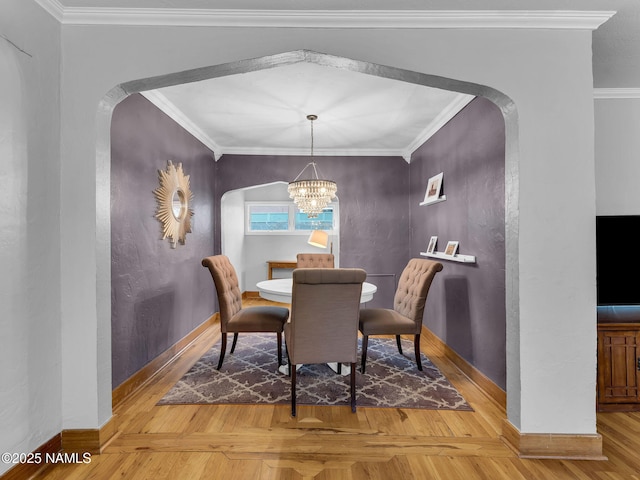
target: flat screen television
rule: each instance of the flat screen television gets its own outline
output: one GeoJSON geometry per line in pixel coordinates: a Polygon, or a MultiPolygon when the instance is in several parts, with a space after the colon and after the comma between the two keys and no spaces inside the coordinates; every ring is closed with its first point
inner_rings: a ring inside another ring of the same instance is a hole
{"type": "Polygon", "coordinates": [[[640,271],[640,257],[636,249],[640,244],[640,215],[627,215],[623,216],[596,216],[597,294],[597,302],[599,306],[616,305],[640,305],[640,282],[638,278],[640,271]]]}

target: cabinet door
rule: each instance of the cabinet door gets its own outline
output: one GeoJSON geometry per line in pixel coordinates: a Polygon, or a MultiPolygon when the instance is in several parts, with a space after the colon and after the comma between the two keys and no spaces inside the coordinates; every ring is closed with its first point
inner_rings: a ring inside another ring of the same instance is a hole
{"type": "Polygon", "coordinates": [[[636,331],[610,331],[604,330],[599,332],[598,339],[598,349],[599,353],[598,366],[598,399],[600,403],[636,403],[640,401],[640,392],[639,388],[640,378],[639,364],[640,360],[640,333],[636,331]]]}

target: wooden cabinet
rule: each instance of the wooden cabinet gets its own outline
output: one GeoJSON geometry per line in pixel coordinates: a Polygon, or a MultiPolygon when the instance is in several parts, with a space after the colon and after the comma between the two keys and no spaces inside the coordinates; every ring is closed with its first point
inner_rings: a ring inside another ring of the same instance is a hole
{"type": "Polygon", "coordinates": [[[640,411],[640,323],[603,323],[598,325],[598,388],[597,397],[598,411],[640,411]]]}

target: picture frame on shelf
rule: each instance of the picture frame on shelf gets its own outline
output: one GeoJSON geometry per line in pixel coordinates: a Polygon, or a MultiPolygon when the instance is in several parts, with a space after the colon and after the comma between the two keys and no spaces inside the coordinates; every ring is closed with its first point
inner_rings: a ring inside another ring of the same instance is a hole
{"type": "Polygon", "coordinates": [[[444,255],[452,257],[456,255],[458,248],[459,242],[457,241],[449,241],[444,252],[444,255]]]}
{"type": "Polygon", "coordinates": [[[439,173],[439,174],[429,178],[425,194],[424,203],[429,203],[438,200],[441,194],[442,189],[443,177],[443,172],[439,173]]]}
{"type": "Polygon", "coordinates": [[[435,252],[436,247],[437,243],[437,236],[431,236],[427,249],[427,253],[432,254],[436,253],[435,252]]]}

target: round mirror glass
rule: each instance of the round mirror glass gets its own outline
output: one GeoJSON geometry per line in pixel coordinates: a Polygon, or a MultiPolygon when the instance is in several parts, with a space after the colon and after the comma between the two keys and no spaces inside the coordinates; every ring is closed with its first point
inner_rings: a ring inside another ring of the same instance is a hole
{"type": "Polygon", "coordinates": [[[172,200],[172,211],[174,216],[177,220],[181,220],[186,210],[186,201],[185,196],[183,190],[178,189],[173,193],[172,200]]]}

